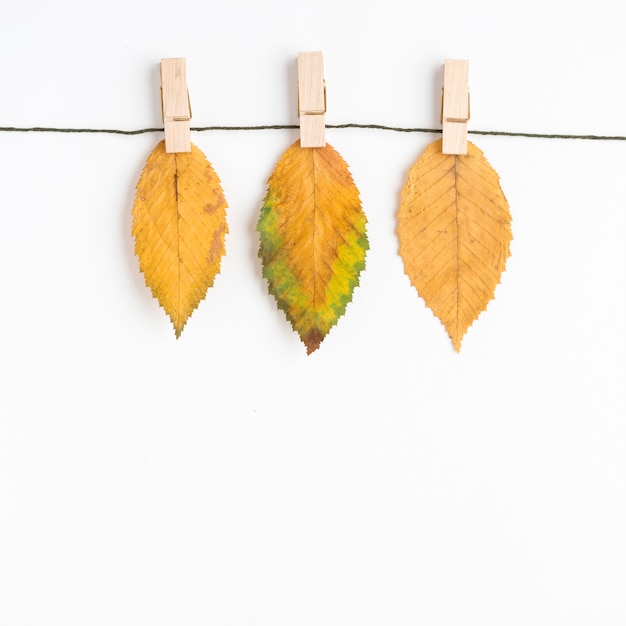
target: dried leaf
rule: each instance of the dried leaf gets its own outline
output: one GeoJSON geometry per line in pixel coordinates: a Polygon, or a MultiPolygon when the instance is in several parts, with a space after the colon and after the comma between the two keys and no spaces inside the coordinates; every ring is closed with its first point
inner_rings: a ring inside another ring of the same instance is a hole
{"type": "Polygon", "coordinates": [[[227,232],[226,213],[227,204],[218,177],[202,152],[192,144],[190,153],[166,153],[164,140],[158,144],[150,155],[139,179],[134,207],[132,232],[136,243],[135,250],[147,285],[171,319],[178,339],[190,315],[207,293],[220,269],[221,259],[225,252],[224,239],[227,232]]]}
{"type": "Polygon", "coordinates": [[[469,142],[467,155],[442,155],[441,140],[432,143],[409,171],[408,180],[402,194],[397,231],[406,273],[419,294],[445,326],[458,352],[464,334],[491,300],[510,253],[511,229],[511,217],[507,201],[500,187],[498,175],[478,148],[469,142]]]}
{"type": "Polygon", "coordinates": [[[284,152],[268,182],[268,190],[257,227],[260,237],[259,255],[263,265],[263,276],[268,280],[268,289],[305,345],[309,354],[317,349],[331,328],[344,313],[363,270],[368,243],[366,233],[366,218],[362,210],[358,192],[344,160],[330,145],[320,148],[301,148],[298,140],[284,152]]]}

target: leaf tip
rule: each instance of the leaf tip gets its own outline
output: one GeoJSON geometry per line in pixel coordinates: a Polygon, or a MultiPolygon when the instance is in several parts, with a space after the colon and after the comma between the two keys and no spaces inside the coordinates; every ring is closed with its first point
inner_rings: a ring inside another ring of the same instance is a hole
{"type": "Polygon", "coordinates": [[[183,320],[174,320],[171,316],[170,318],[171,320],[174,328],[176,341],[180,338],[180,337],[185,327],[187,322],[187,318],[183,320]]]}
{"type": "Polygon", "coordinates": [[[306,347],[307,351],[307,355],[309,355],[320,347],[321,343],[324,339],[324,335],[317,329],[313,329],[306,335],[301,338],[306,347]]]}

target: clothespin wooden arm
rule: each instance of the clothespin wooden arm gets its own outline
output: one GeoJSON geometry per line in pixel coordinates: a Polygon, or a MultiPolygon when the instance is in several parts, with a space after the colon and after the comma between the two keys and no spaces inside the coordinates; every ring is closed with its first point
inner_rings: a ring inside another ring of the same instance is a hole
{"type": "Polygon", "coordinates": [[[190,129],[191,110],[188,91],[186,73],[186,62],[184,58],[163,58],[161,62],[161,90],[166,152],[170,153],[191,152],[190,129]]]}
{"type": "Polygon", "coordinates": [[[467,123],[470,117],[468,76],[469,64],[468,60],[446,60],[444,66],[444,84],[442,94],[442,111],[441,115],[443,139],[442,144],[442,153],[447,154],[467,154],[467,123]]]}
{"type": "Polygon", "coordinates": [[[326,89],[324,79],[323,57],[321,52],[298,52],[298,115],[300,119],[300,137],[301,147],[307,148],[312,147],[322,147],[326,145],[325,133],[326,89]]]}

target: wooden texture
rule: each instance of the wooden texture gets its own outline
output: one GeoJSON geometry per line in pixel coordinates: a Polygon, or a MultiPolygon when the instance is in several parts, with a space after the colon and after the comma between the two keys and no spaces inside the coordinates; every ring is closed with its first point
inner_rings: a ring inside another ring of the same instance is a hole
{"type": "Polygon", "coordinates": [[[419,294],[445,326],[455,348],[459,352],[464,334],[492,298],[510,253],[511,219],[507,201],[501,189],[498,176],[477,147],[468,142],[468,155],[443,155],[440,140],[431,144],[409,171],[408,180],[402,192],[397,229],[405,271],[419,294]]]}
{"type": "Polygon", "coordinates": [[[444,80],[442,110],[442,153],[447,154],[454,154],[463,155],[467,154],[467,133],[469,114],[469,86],[468,82],[469,64],[468,60],[446,60],[444,66],[444,80]]]}
{"type": "Polygon", "coordinates": [[[224,239],[227,232],[226,213],[227,205],[217,175],[203,153],[192,144],[190,153],[167,153],[164,140],[158,144],[150,155],[139,179],[133,211],[132,233],[136,243],[135,250],[147,285],[171,319],[178,339],[190,315],[207,293],[220,269],[221,259],[225,252],[224,239]]]}
{"type": "Polygon", "coordinates": [[[190,108],[186,72],[186,62],[184,58],[166,58],[161,60],[161,78],[162,102],[166,152],[170,153],[191,152],[190,129],[191,112],[190,108]]]}
{"type": "Polygon", "coordinates": [[[324,78],[323,57],[321,52],[299,52],[298,57],[298,113],[300,121],[300,142],[302,148],[317,147],[322,147],[326,146],[325,131],[325,122],[326,102],[324,78]]]}
{"type": "Polygon", "coordinates": [[[306,347],[308,355],[315,350],[343,314],[359,281],[359,276],[364,267],[368,243],[366,233],[366,218],[362,210],[358,191],[343,159],[329,144],[322,148],[303,149],[297,141],[282,156],[268,182],[268,190],[257,227],[260,237],[259,255],[263,266],[263,276],[268,280],[268,291],[272,294],[306,347]]]}

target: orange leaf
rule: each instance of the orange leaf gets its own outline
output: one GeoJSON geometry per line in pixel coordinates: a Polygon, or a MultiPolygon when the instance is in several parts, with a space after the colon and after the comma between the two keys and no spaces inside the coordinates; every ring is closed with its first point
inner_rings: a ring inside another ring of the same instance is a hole
{"type": "Polygon", "coordinates": [[[217,175],[203,153],[192,144],[190,153],[166,153],[164,140],[158,144],[150,155],[139,179],[134,207],[132,232],[136,243],[135,250],[147,285],[171,319],[178,339],[190,315],[207,293],[220,269],[221,259],[225,252],[224,238],[227,231],[226,214],[227,205],[217,175]]]}
{"type": "Polygon", "coordinates": [[[408,180],[402,192],[397,231],[406,273],[419,294],[445,326],[458,352],[464,334],[491,300],[510,253],[511,219],[508,204],[499,184],[499,177],[476,146],[468,142],[468,155],[443,155],[440,140],[431,144],[409,171],[408,180]]]}
{"type": "Polygon", "coordinates": [[[269,180],[268,191],[257,227],[260,237],[259,255],[263,264],[263,275],[268,281],[268,288],[307,348],[308,354],[316,350],[331,328],[344,313],[364,267],[365,255],[368,245],[365,228],[366,218],[362,210],[358,191],[343,159],[330,145],[320,148],[302,148],[297,140],[282,156],[269,180]]]}

